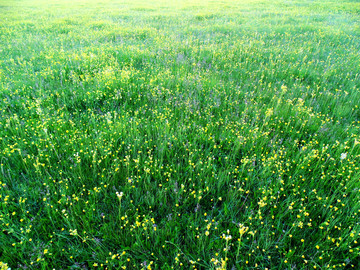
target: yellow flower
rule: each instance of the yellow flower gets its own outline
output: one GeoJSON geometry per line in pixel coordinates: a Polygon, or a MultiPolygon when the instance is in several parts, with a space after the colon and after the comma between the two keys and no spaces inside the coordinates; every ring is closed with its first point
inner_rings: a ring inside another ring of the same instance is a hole
{"type": "Polygon", "coordinates": [[[272,116],[274,112],[272,108],[270,108],[266,110],[265,115],[267,117],[268,117],[272,116]]]}
{"type": "Polygon", "coordinates": [[[11,270],[10,266],[9,268],[7,264],[8,263],[4,263],[0,261],[0,270],[11,270]]]}
{"type": "Polygon", "coordinates": [[[262,200],[261,199],[258,203],[260,207],[261,208],[267,205],[267,203],[266,203],[262,200]]]}
{"type": "Polygon", "coordinates": [[[247,232],[249,228],[244,226],[243,224],[239,224],[239,228],[240,226],[239,230],[240,236],[241,236],[247,232]]]}

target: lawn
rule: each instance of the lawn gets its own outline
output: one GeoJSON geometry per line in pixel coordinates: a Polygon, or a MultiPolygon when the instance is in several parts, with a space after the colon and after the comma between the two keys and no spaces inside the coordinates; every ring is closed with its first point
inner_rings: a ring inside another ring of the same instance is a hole
{"type": "Polygon", "coordinates": [[[199,0],[195,1],[65,0],[0,0],[0,269],[223,269],[360,269],[360,2],[355,0],[199,0]]]}

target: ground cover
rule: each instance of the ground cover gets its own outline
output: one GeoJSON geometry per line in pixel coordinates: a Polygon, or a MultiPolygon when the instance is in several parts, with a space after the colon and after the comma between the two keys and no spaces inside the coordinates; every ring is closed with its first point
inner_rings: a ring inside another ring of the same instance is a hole
{"type": "Polygon", "coordinates": [[[72,1],[0,0],[0,268],[60,269],[95,268],[122,269],[338,269],[359,268],[360,199],[360,72],[360,6],[358,1],[263,0],[219,1],[72,1]]]}

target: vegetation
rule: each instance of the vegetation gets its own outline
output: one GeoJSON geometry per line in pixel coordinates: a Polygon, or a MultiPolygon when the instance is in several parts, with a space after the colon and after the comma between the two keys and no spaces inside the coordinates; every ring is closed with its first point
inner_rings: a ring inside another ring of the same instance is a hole
{"type": "Polygon", "coordinates": [[[79,268],[146,269],[360,269],[360,238],[360,72],[360,6],[358,1],[317,0],[127,1],[90,1],[0,0],[0,269],[75,269],[79,268]]]}

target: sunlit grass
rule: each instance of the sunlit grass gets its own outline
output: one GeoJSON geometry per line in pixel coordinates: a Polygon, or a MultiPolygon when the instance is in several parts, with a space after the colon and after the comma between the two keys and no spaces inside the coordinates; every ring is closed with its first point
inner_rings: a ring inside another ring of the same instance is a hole
{"type": "Polygon", "coordinates": [[[357,1],[267,1],[263,0],[229,1],[9,1],[0,1],[0,269],[58,269],[95,268],[122,269],[359,269],[360,206],[360,110],[359,5],[357,1]]]}

